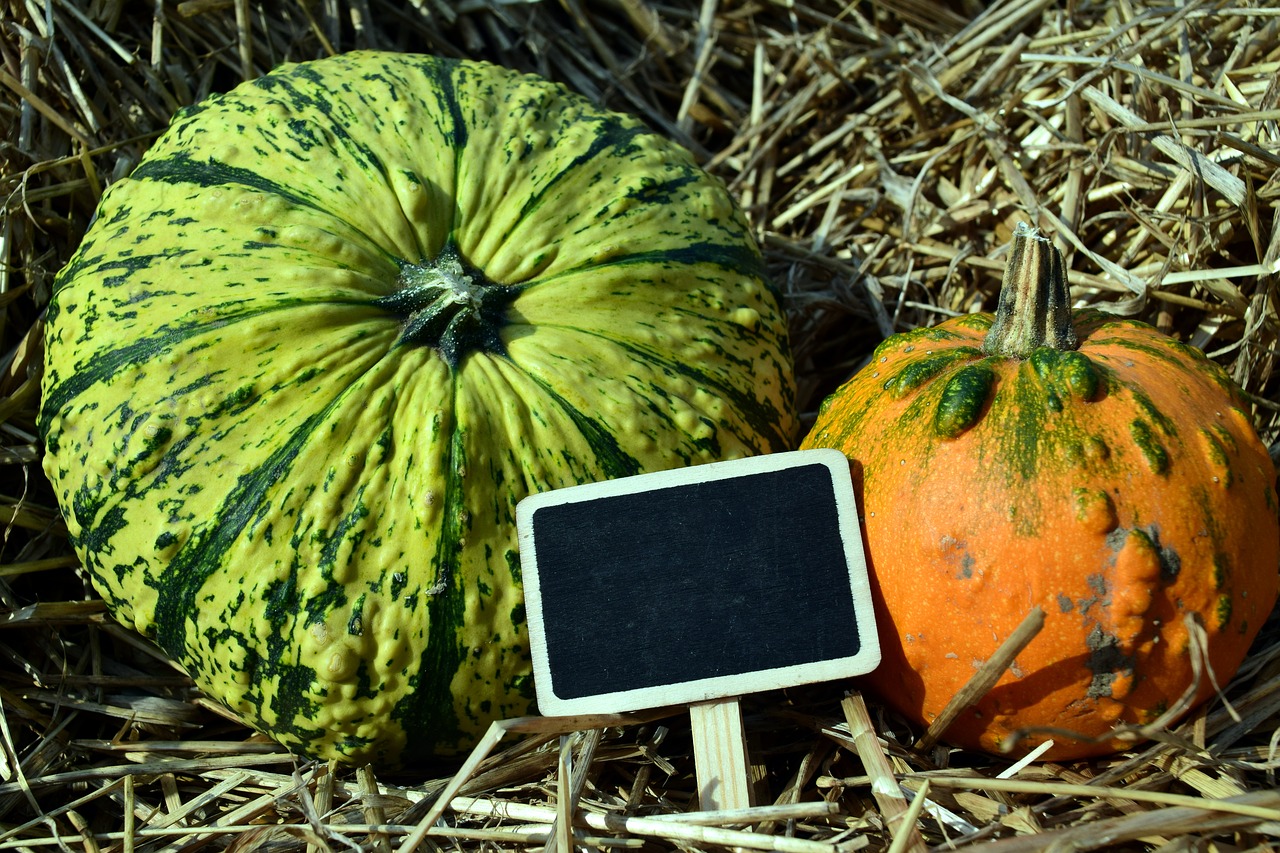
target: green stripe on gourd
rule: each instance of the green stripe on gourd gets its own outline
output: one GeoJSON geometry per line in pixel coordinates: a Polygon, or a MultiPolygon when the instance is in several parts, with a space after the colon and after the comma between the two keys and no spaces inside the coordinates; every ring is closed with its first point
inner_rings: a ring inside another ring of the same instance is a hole
{"type": "Polygon", "coordinates": [[[531,697],[513,507],[529,493],[616,476],[791,448],[797,431],[786,321],[742,215],[725,191],[682,151],[631,118],[607,113],[553,85],[482,64],[369,52],[289,67],[181,112],[131,177],[111,186],[77,254],[59,276],[49,313],[41,431],[48,449],[45,464],[78,551],[114,616],[157,640],[209,694],[290,748],[310,755],[391,764],[466,745],[495,718],[528,712],[531,697]]]}
{"type": "Polygon", "coordinates": [[[955,372],[943,387],[934,419],[934,429],[941,438],[953,438],[974,425],[977,421],[987,403],[995,378],[995,372],[989,364],[981,361],[966,365],[955,372]]]}

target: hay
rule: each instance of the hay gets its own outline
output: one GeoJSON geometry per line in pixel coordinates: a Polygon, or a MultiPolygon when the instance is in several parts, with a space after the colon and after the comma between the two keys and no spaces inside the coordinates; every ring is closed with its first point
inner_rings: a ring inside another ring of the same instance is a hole
{"type": "Polygon", "coordinates": [[[1219,700],[1121,756],[1073,765],[1015,763],[936,748],[873,703],[860,705],[834,684],[754,697],[745,702],[763,799],[776,809],[702,828],[677,819],[694,804],[688,723],[680,714],[568,736],[538,735],[501,746],[448,804],[438,825],[422,824],[456,767],[445,762],[392,776],[298,761],[226,717],[148,644],[110,621],[79,569],[40,467],[36,432],[42,312],[53,276],[73,251],[106,184],[128,173],[177,107],[293,60],[362,46],[472,56],[543,74],[643,120],[687,146],[730,185],[749,213],[790,316],[806,416],[888,334],[993,305],[1007,243],[1019,219],[1039,224],[1065,247],[1075,299],[1145,320],[1205,350],[1247,390],[1264,442],[1277,445],[1280,395],[1274,375],[1280,238],[1280,10],[1195,0],[1164,6],[1137,0],[899,2],[583,0],[313,0],[266,4],[227,0],[128,5],[120,0],[0,0],[0,432],[0,849],[394,850],[412,836],[445,849],[527,849],[569,840],[557,808],[561,754],[582,759],[573,831],[580,846],[659,849],[745,848],[765,835],[778,850],[897,849],[990,842],[1003,849],[1262,845],[1280,832],[1276,723],[1280,705],[1280,643],[1269,629],[1219,700]]]}

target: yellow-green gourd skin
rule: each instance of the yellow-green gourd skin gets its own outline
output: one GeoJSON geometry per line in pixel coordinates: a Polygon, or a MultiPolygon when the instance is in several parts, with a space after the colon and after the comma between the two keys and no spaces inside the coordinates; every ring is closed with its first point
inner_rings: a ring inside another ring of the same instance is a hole
{"type": "Polygon", "coordinates": [[[181,112],[132,176],[110,187],[83,244],[59,277],[48,314],[41,429],[48,450],[44,463],[78,552],[115,618],[159,642],[208,694],[295,752],[325,758],[390,765],[465,747],[494,719],[527,713],[531,704],[530,665],[514,527],[514,505],[528,493],[626,475],[792,448],[797,431],[786,322],[744,219],[722,186],[680,149],[629,117],[606,112],[548,82],[485,64],[363,51],[282,69],[181,112]]]}

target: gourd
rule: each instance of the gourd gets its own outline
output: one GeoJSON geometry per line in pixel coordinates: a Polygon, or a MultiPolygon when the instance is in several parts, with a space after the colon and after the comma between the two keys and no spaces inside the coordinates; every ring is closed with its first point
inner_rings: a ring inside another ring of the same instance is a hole
{"type": "Polygon", "coordinates": [[[972,313],[882,341],[868,364],[827,399],[802,447],[836,447],[850,458],[860,503],[884,660],[865,685],[917,726],[928,724],[1034,608],[1043,609],[1044,625],[986,696],[956,719],[942,737],[964,748],[1022,753],[1053,739],[1043,758],[1068,759],[1114,751],[1139,736],[1132,728],[1174,718],[1230,679],[1276,601],[1280,546],[1273,464],[1253,427],[1245,400],[1222,369],[1199,352],[1145,325],[1091,309],[1071,311],[1061,254],[1033,229],[1017,230],[996,315],[972,313]]]}
{"type": "Polygon", "coordinates": [[[76,550],[114,617],[156,641],[208,695],[297,753],[344,761],[397,764],[465,747],[493,720],[529,711],[530,664],[513,519],[515,504],[527,494],[594,480],[792,448],[798,435],[786,322],[746,222],[721,183],[698,168],[689,154],[630,117],[607,112],[547,81],[482,63],[376,52],[359,52],[282,68],[181,112],[129,178],[110,187],[81,246],[58,277],[49,310],[40,430],[48,450],[44,462],[76,550]]]}

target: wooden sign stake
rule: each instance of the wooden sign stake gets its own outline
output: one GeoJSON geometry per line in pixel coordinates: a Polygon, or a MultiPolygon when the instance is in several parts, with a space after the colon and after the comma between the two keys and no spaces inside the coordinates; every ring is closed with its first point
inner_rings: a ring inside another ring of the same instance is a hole
{"type": "Polygon", "coordinates": [[[690,711],[700,810],[709,811],[748,808],[753,805],[753,788],[750,776],[750,766],[740,705],[737,697],[691,704],[690,711]]]}

